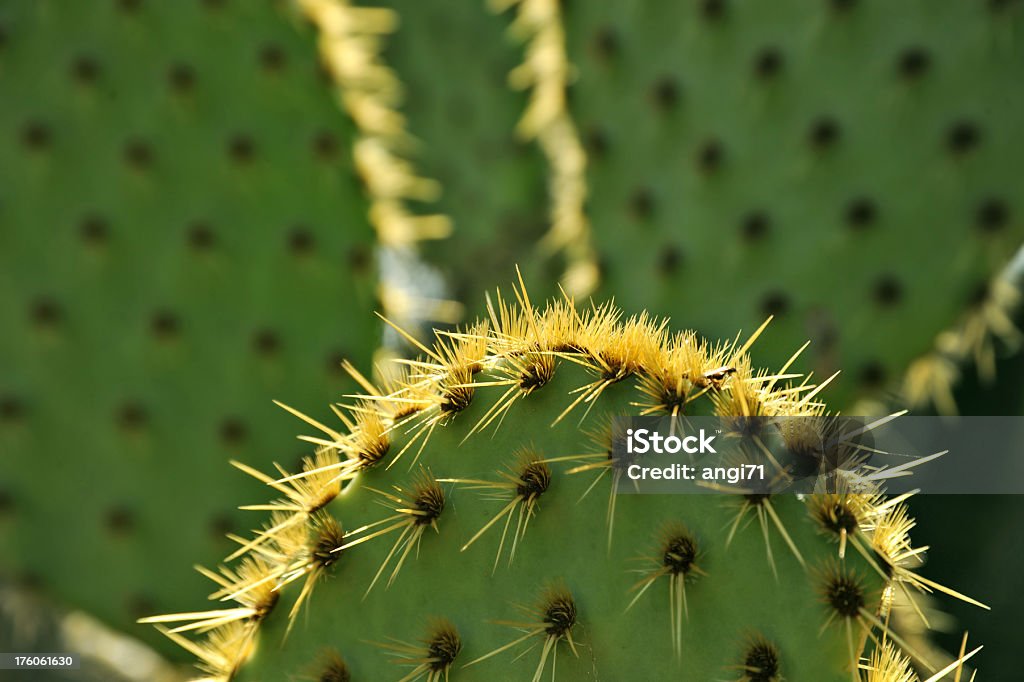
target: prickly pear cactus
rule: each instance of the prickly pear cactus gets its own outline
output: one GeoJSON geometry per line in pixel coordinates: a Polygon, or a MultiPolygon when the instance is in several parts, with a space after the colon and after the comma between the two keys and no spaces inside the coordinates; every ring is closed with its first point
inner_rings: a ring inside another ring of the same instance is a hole
{"type": "Polygon", "coordinates": [[[1019,211],[1022,194],[1013,182],[1022,132],[1014,122],[1024,110],[1019,90],[1007,100],[1024,45],[1009,38],[1024,18],[1018,7],[1005,12],[994,3],[952,4],[940,9],[926,3],[819,2],[814,5],[711,2],[669,4],[657,12],[618,13],[594,3],[576,3],[567,11],[569,51],[582,70],[571,101],[582,128],[607,141],[606,150],[591,155],[594,238],[602,254],[623,256],[609,263],[605,281],[625,307],[637,306],[685,318],[704,332],[718,335],[767,313],[776,315],[775,343],[767,341],[762,349],[770,362],[782,361],[796,338],[812,338],[811,368],[826,375],[842,368],[834,399],[896,387],[911,359],[929,350],[932,338],[956,320],[1024,240],[1019,211]],[[646,253],[630,252],[634,230],[647,230],[646,253]],[[713,297],[697,283],[721,282],[713,297]],[[634,36],[647,36],[640,49],[634,36]]]}
{"type": "Polygon", "coordinates": [[[273,418],[272,396],[307,402],[346,391],[340,358],[368,364],[380,333],[371,313],[375,306],[374,240],[349,153],[351,129],[318,71],[313,36],[273,3],[110,2],[4,2],[0,14],[0,351],[0,573],[28,581],[124,630],[141,615],[172,607],[205,586],[205,579],[178,571],[182,556],[210,563],[230,549],[224,531],[246,529],[236,498],[258,494],[261,486],[225,472],[224,460],[242,451],[256,467],[278,458],[292,466],[303,450],[288,446],[288,427],[273,418]]]}
{"type": "Polygon", "coordinates": [[[719,497],[610,494],[620,472],[610,458],[609,415],[703,413],[725,416],[812,416],[825,414],[821,388],[794,376],[789,362],[775,374],[752,369],[752,344],[763,328],[741,341],[714,345],[645,315],[627,318],[609,304],[580,312],[569,298],[536,308],[521,286],[512,305],[494,296],[488,320],[439,337],[381,388],[350,368],[364,389],[350,404],[335,407],[340,423],[325,423],[289,408],[310,427],[303,438],[317,448],[300,469],[262,472],[237,461],[236,466],[266,484],[273,501],[256,507],[272,512],[255,534],[234,537],[239,548],[218,572],[202,569],[215,583],[209,612],[197,597],[182,604],[190,611],[144,618],[197,656],[210,679],[429,679],[624,679],[857,680],[873,649],[897,673],[913,655],[887,625],[894,600],[919,591],[936,591],[977,603],[920,575],[905,496],[888,499],[869,490],[807,496],[750,494],[719,497]]]}
{"type": "MultiPolygon", "coordinates": [[[[959,320],[1024,238],[1018,168],[1024,96],[1016,86],[1024,45],[1017,39],[1024,17],[1020,3],[822,2],[755,3],[724,0],[634,3],[531,1],[479,4],[513,8],[498,17],[466,10],[449,19],[448,7],[411,0],[388,0],[405,20],[389,56],[396,69],[421,85],[409,91],[407,106],[412,126],[425,143],[424,162],[446,187],[445,209],[454,217],[459,247],[432,253],[471,297],[492,288],[501,261],[538,261],[537,239],[544,231],[549,169],[534,144],[515,141],[514,122],[567,63],[567,107],[586,151],[588,240],[601,267],[601,298],[613,296],[628,311],[645,310],[683,320],[710,335],[724,337],[774,314],[773,336],[760,347],[765,361],[778,364],[806,338],[814,340],[808,358],[816,373],[845,372],[832,391],[836,406],[899,387],[911,360],[929,351],[936,336],[959,320]],[[523,91],[510,91],[505,84],[524,86],[520,61],[539,66],[523,91]]],[[[546,261],[556,276],[559,260],[546,261]]]]}

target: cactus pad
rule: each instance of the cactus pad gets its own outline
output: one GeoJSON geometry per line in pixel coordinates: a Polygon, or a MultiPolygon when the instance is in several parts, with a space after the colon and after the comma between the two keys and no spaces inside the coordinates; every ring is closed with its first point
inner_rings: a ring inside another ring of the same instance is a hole
{"type": "Polygon", "coordinates": [[[41,584],[54,595],[123,629],[144,613],[167,608],[205,586],[205,578],[180,573],[180,558],[211,563],[229,549],[224,530],[246,530],[235,499],[260,489],[225,469],[224,460],[243,449],[254,465],[297,457],[300,450],[287,448],[287,426],[266,417],[277,412],[269,399],[326,400],[345,388],[340,359],[368,363],[380,332],[370,313],[375,306],[374,240],[349,155],[351,129],[318,72],[313,37],[274,3],[110,2],[93,3],[13,2],[0,7],[0,284],[0,499],[0,572],[41,584]]]}
{"type": "Polygon", "coordinates": [[[191,599],[192,611],[145,618],[198,656],[213,679],[318,676],[345,670],[354,678],[485,679],[500,671],[504,677],[572,679],[670,679],[851,679],[861,655],[897,636],[884,625],[895,594],[930,589],[960,596],[918,575],[908,533],[913,524],[902,499],[886,500],[869,491],[797,498],[754,494],[719,497],[609,495],[617,472],[609,456],[608,414],[703,412],[725,416],[823,414],[818,388],[751,371],[750,343],[707,344],[688,332],[670,336],[664,325],[645,316],[627,319],[609,305],[579,314],[568,300],[537,310],[520,288],[515,307],[494,298],[490,323],[438,335],[437,344],[381,389],[351,370],[366,392],[358,403],[336,410],[343,423],[338,429],[297,412],[314,431],[303,437],[319,448],[297,471],[275,479],[242,465],[247,472],[270,483],[277,498],[263,531],[238,541],[242,564],[228,563],[210,612],[191,599]]]}

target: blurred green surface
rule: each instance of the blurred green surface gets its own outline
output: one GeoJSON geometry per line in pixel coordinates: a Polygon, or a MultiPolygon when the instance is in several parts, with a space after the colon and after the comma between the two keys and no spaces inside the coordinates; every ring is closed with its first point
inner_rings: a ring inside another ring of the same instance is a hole
{"type": "Polygon", "coordinates": [[[350,159],[351,130],[318,69],[313,34],[273,3],[127,2],[25,2],[0,5],[0,295],[0,572],[29,583],[182,656],[149,628],[134,626],[135,617],[177,609],[187,595],[207,593],[208,581],[189,569],[193,563],[214,563],[230,550],[224,531],[246,530],[260,521],[235,507],[263,497],[262,487],[231,469],[226,460],[244,453],[247,460],[266,467],[273,458],[290,464],[305,450],[294,441],[294,424],[270,399],[321,407],[345,389],[338,363],[346,356],[365,368],[378,339],[373,236],[350,159]]]}

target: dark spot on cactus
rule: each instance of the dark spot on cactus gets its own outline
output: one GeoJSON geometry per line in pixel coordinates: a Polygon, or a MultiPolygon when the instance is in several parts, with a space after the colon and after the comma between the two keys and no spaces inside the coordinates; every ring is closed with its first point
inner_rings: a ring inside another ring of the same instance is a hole
{"type": "Polygon", "coordinates": [[[713,138],[703,142],[698,150],[697,158],[697,162],[699,169],[706,173],[712,173],[718,170],[724,160],[725,152],[722,143],[718,140],[713,138]]]}
{"type": "Polygon", "coordinates": [[[759,241],[767,235],[771,227],[771,219],[764,211],[755,211],[746,215],[743,219],[741,225],[741,233],[744,240],[748,242],[754,242],[759,241]]]}
{"type": "Polygon", "coordinates": [[[608,135],[604,130],[598,127],[591,127],[586,131],[584,142],[586,149],[592,158],[599,160],[607,156],[609,145],[608,135]]]}
{"type": "Polygon", "coordinates": [[[687,575],[693,567],[698,557],[698,546],[696,540],[689,533],[680,530],[673,533],[667,538],[661,552],[662,565],[673,575],[687,575]]]}
{"type": "Polygon", "coordinates": [[[345,552],[339,549],[344,545],[345,535],[342,527],[338,521],[324,512],[319,512],[315,518],[314,523],[316,534],[312,541],[310,552],[313,564],[320,569],[326,569],[338,561],[345,552]]]}
{"type": "MultiPolygon", "coordinates": [[[[427,641],[427,659],[430,670],[439,673],[445,672],[451,667],[462,648],[462,641],[455,627],[450,623],[445,621],[435,626],[427,641]]],[[[440,679],[440,676],[430,675],[429,679],[440,679]]]]}
{"type": "Polygon", "coordinates": [[[893,275],[882,275],[875,283],[873,287],[873,295],[876,302],[880,305],[886,307],[890,307],[899,303],[903,297],[903,287],[899,280],[893,275]]]}
{"type": "Polygon", "coordinates": [[[658,252],[656,266],[659,272],[663,275],[669,275],[675,273],[679,268],[683,260],[683,255],[679,247],[673,244],[664,244],[658,252]]]}
{"type": "Polygon", "coordinates": [[[745,682],[776,682],[781,679],[779,653],[776,647],[766,640],[759,638],[748,646],[743,658],[744,678],[745,682]]]}
{"type": "Polygon", "coordinates": [[[227,417],[221,423],[219,430],[221,441],[226,445],[236,445],[244,441],[247,435],[247,429],[245,424],[239,419],[235,417],[227,417]]]}
{"type": "Polygon", "coordinates": [[[648,221],[653,215],[655,207],[655,200],[652,191],[646,187],[635,188],[629,199],[629,207],[630,213],[636,220],[643,221],[648,221]]]}
{"type": "Polygon", "coordinates": [[[372,261],[372,255],[370,249],[364,245],[356,245],[349,249],[347,258],[349,266],[355,273],[362,274],[367,273],[372,261]]]}
{"type": "Polygon", "coordinates": [[[762,299],[760,307],[761,313],[765,316],[771,316],[780,317],[786,314],[790,308],[790,301],[788,296],[782,291],[773,291],[766,294],[762,299]]]}
{"type": "Polygon", "coordinates": [[[284,51],[279,45],[273,44],[268,44],[261,48],[259,54],[259,62],[262,68],[268,72],[278,72],[283,69],[286,63],[286,56],[284,51]]]}
{"type": "Polygon", "coordinates": [[[83,217],[79,224],[79,234],[81,238],[85,243],[93,245],[98,245],[106,242],[109,235],[109,226],[107,220],[100,216],[94,214],[83,217]]]}
{"type": "Polygon", "coordinates": [[[263,356],[270,356],[275,354],[280,350],[281,342],[277,333],[270,329],[261,329],[254,334],[252,343],[254,351],[263,356]]]}
{"type": "Polygon", "coordinates": [[[21,140],[23,145],[29,150],[36,151],[44,149],[48,147],[52,140],[52,133],[50,128],[45,122],[38,120],[29,120],[23,127],[21,133],[21,140]]]}
{"type": "Polygon", "coordinates": [[[0,49],[2,51],[7,44],[8,32],[6,27],[4,23],[0,20],[0,49]]]}
{"type": "Polygon", "coordinates": [[[245,134],[235,134],[230,139],[227,146],[227,150],[230,158],[233,162],[239,165],[248,164],[254,159],[255,153],[255,145],[251,137],[245,134]]]}
{"type": "Polygon", "coordinates": [[[136,12],[142,6],[142,0],[116,0],[116,5],[119,10],[129,14],[136,12]]]}
{"type": "Polygon", "coordinates": [[[326,85],[330,85],[334,83],[332,67],[321,57],[316,62],[314,65],[314,75],[317,79],[317,80],[326,85]]]}
{"type": "Polygon", "coordinates": [[[549,466],[540,459],[532,458],[525,462],[518,473],[519,482],[516,489],[517,494],[527,500],[535,499],[546,492],[551,482],[551,471],[549,466]]]}
{"type": "Polygon", "coordinates": [[[191,91],[194,87],[196,78],[194,69],[190,65],[182,63],[178,63],[171,66],[168,73],[168,81],[171,87],[175,92],[184,93],[191,91]]]}
{"type": "Polygon", "coordinates": [[[11,423],[19,420],[25,415],[26,407],[22,399],[15,395],[7,393],[0,396],[0,422],[4,422],[11,423]]]}
{"type": "Polygon", "coordinates": [[[1000,12],[1019,2],[1019,0],[989,0],[988,5],[993,12],[1000,12]]]}
{"type": "Polygon", "coordinates": [[[125,608],[132,620],[144,617],[151,616],[158,611],[158,606],[153,597],[149,595],[136,593],[128,596],[125,601],[125,608]]]}
{"type": "Polygon", "coordinates": [[[204,221],[196,221],[189,227],[187,239],[190,247],[196,251],[206,251],[215,246],[216,238],[212,229],[208,223],[204,221]]]}
{"type": "Polygon", "coordinates": [[[984,232],[990,233],[999,231],[1006,227],[1009,220],[1009,210],[1006,203],[1000,198],[992,197],[983,201],[978,207],[976,211],[976,224],[978,228],[984,232]]]}
{"type": "Polygon", "coordinates": [[[915,46],[906,48],[900,55],[897,62],[897,68],[899,73],[904,77],[911,80],[918,78],[925,74],[929,69],[931,65],[931,56],[923,47],[915,46]]]}
{"type": "Polygon", "coordinates": [[[305,226],[297,225],[290,232],[288,238],[288,246],[290,251],[297,256],[306,256],[314,250],[315,242],[314,236],[305,226]]]}
{"type": "Polygon", "coordinates": [[[546,599],[542,609],[543,615],[542,619],[545,624],[545,633],[551,637],[561,637],[567,635],[576,624],[577,616],[577,609],[573,597],[567,591],[560,591],[553,594],[546,599]]]}
{"type": "Polygon", "coordinates": [[[45,586],[45,580],[36,572],[32,570],[26,570],[19,573],[16,577],[15,581],[19,588],[29,592],[36,593],[42,590],[45,586]]]}
{"type": "Polygon", "coordinates": [[[947,145],[950,151],[956,155],[962,155],[972,150],[979,144],[981,136],[980,130],[975,123],[966,120],[962,120],[953,124],[949,129],[947,133],[947,145]]]}
{"type": "Polygon", "coordinates": [[[761,49],[754,58],[754,72],[759,78],[767,80],[776,76],[782,69],[784,65],[784,59],[780,50],[772,45],[761,49]]]}
{"type": "Polygon", "coordinates": [[[865,607],[866,600],[863,585],[854,573],[845,571],[841,569],[837,569],[826,577],[823,591],[827,603],[840,617],[850,619],[859,618],[861,610],[865,607]]]}
{"type": "Polygon", "coordinates": [[[329,352],[326,359],[326,365],[328,372],[334,375],[341,376],[346,375],[343,369],[342,364],[348,356],[347,353],[341,350],[334,350],[329,352]]]}
{"type": "Polygon", "coordinates": [[[80,55],[73,60],[70,71],[72,78],[77,82],[83,85],[91,85],[98,79],[100,72],[100,68],[98,63],[93,57],[86,55],[80,55]]]}
{"type": "Polygon", "coordinates": [[[823,150],[832,147],[839,139],[841,131],[838,123],[833,117],[823,116],[813,122],[809,134],[809,139],[812,145],[819,150],[823,150]]]}
{"type": "Polygon", "coordinates": [[[877,215],[877,208],[875,202],[869,198],[865,197],[857,197],[849,202],[845,211],[845,218],[847,225],[854,229],[861,229],[869,226],[875,222],[877,215]]]}
{"type": "Polygon", "coordinates": [[[659,78],[653,85],[651,91],[652,100],[657,108],[663,111],[668,111],[674,108],[678,104],[680,97],[680,87],[677,80],[671,76],[666,75],[659,78]]]}
{"type": "Polygon", "coordinates": [[[136,138],[128,141],[125,145],[122,154],[124,162],[133,169],[139,171],[144,171],[151,167],[154,161],[154,155],[152,149],[148,143],[141,139],[136,138]]]}
{"type": "Polygon", "coordinates": [[[237,532],[236,522],[230,513],[226,512],[217,515],[211,518],[208,523],[208,527],[211,537],[217,541],[229,534],[237,532]]]}
{"type": "Polygon", "coordinates": [[[335,653],[332,653],[327,661],[323,666],[317,678],[317,682],[351,682],[351,674],[347,664],[342,658],[335,653]]]}
{"type": "Polygon", "coordinates": [[[134,511],[125,506],[116,506],[106,511],[104,522],[107,529],[112,533],[116,535],[125,535],[129,533],[134,529],[136,520],[134,511]]]}
{"type": "Polygon", "coordinates": [[[148,423],[148,413],[145,407],[139,402],[131,401],[122,405],[118,410],[116,416],[117,423],[121,429],[127,432],[136,432],[142,429],[148,423]]]}
{"type": "Polygon", "coordinates": [[[592,40],[592,47],[595,54],[602,59],[610,59],[618,55],[620,47],[618,35],[613,27],[609,26],[604,26],[595,33],[592,40]]]}
{"type": "Polygon", "coordinates": [[[743,495],[743,496],[747,503],[753,506],[760,506],[770,499],[771,495],[767,493],[751,493],[743,495]]]}
{"type": "Polygon", "coordinates": [[[989,298],[991,291],[991,283],[987,280],[983,280],[976,283],[972,288],[967,298],[967,303],[969,307],[976,308],[983,306],[989,298]]]}
{"type": "Polygon", "coordinates": [[[180,328],[180,321],[176,314],[169,310],[160,310],[153,315],[150,324],[151,331],[158,339],[169,339],[178,335],[180,328]]]}
{"type": "MultiPolygon", "coordinates": [[[[470,114],[475,113],[466,107],[454,107],[449,115],[454,117],[457,124],[464,125],[469,125],[468,119],[470,114]]],[[[571,110],[575,108],[576,91],[569,82],[563,87],[563,97],[566,107],[571,110]]]]}
{"type": "Polygon", "coordinates": [[[14,497],[10,491],[0,487],[0,516],[8,515],[14,510],[15,504],[14,497]]]}
{"type": "Polygon", "coordinates": [[[829,0],[832,7],[836,12],[845,12],[853,8],[857,4],[857,0],[829,0]]]}
{"type": "Polygon", "coordinates": [[[30,316],[33,323],[37,328],[44,329],[51,329],[56,327],[62,320],[64,316],[62,308],[58,302],[51,298],[47,297],[42,297],[35,300],[32,304],[30,310],[30,316]]]}
{"type": "Polygon", "coordinates": [[[704,18],[710,20],[717,20],[722,18],[726,14],[727,6],[725,0],[702,0],[700,7],[701,14],[704,18]]]}
{"type": "Polygon", "coordinates": [[[312,142],[312,149],[315,156],[319,159],[325,161],[329,161],[333,160],[337,157],[339,149],[338,141],[336,137],[332,132],[324,130],[315,135],[312,142]]]}
{"type": "Polygon", "coordinates": [[[862,386],[869,389],[875,389],[883,385],[886,379],[886,370],[884,365],[877,360],[871,360],[862,366],[859,373],[859,380],[862,386]]]}

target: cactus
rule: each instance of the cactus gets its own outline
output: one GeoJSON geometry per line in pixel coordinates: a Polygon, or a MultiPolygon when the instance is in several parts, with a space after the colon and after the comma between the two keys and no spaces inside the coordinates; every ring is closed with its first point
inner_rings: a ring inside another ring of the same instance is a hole
{"type": "MultiPolygon", "coordinates": [[[[905,496],[887,500],[871,490],[792,496],[671,497],[610,495],[617,470],[610,458],[608,414],[822,415],[821,389],[788,373],[795,356],[776,375],[752,370],[750,348],[763,326],[742,343],[708,344],[689,332],[670,333],[664,323],[644,315],[628,318],[608,304],[580,313],[569,298],[536,309],[521,282],[513,305],[493,298],[489,319],[456,332],[440,332],[432,348],[415,342],[424,354],[379,389],[349,366],[364,390],[352,405],[335,407],[343,425],[336,428],[289,408],[315,430],[302,438],[318,448],[298,472],[267,475],[239,462],[238,467],[271,486],[278,500],[259,507],[273,512],[261,529],[246,539],[217,575],[214,607],[145,618],[199,657],[210,679],[274,679],[303,674],[319,679],[487,679],[500,670],[503,678],[608,679],[858,679],[859,658],[906,645],[886,624],[895,598],[931,590],[979,603],[918,574],[905,496]]],[[[893,667],[919,652],[890,655],[893,667]]]]}
{"type": "MultiPolygon", "coordinates": [[[[454,218],[456,244],[429,250],[431,260],[449,271],[469,307],[515,262],[528,263],[531,281],[553,281],[561,264],[537,259],[536,242],[544,235],[547,167],[538,148],[513,141],[516,120],[528,112],[535,90],[523,93],[506,88],[507,75],[529,56],[539,32],[522,30],[559,3],[569,70],[568,108],[587,150],[588,239],[602,268],[600,298],[614,297],[625,309],[681,318],[710,336],[727,336],[774,313],[774,335],[760,347],[766,362],[779,364],[805,339],[812,338],[811,366],[819,375],[844,370],[832,391],[837,407],[896,390],[913,360],[930,350],[937,336],[956,323],[1024,239],[1019,185],[1014,185],[1024,103],[1016,84],[1022,46],[1015,38],[1024,15],[1014,3],[929,3],[785,2],[763,7],[751,2],[616,3],[492,2],[518,8],[496,16],[407,0],[387,0],[403,19],[388,59],[412,84],[406,106],[412,127],[424,142],[423,162],[447,189],[441,206],[454,218]]],[[[948,389],[945,380],[932,388],[932,401],[948,389]]]]}
{"type": "Polygon", "coordinates": [[[205,586],[205,578],[180,573],[180,558],[212,563],[230,548],[223,532],[246,527],[234,500],[257,493],[260,486],[224,471],[224,460],[241,450],[256,467],[288,457],[287,426],[274,419],[270,395],[325,401],[348,387],[339,360],[368,363],[381,331],[369,312],[376,307],[375,242],[348,151],[353,132],[318,73],[312,32],[296,30],[292,16],[267,3],[66,2],[6,2],[0,10],[0,99],[0,391],[0,573],[39,585],[52,595],[127,631],[140,615],[171,607],[205,586]]]}

